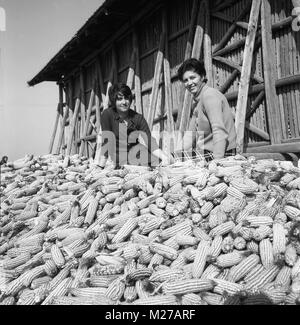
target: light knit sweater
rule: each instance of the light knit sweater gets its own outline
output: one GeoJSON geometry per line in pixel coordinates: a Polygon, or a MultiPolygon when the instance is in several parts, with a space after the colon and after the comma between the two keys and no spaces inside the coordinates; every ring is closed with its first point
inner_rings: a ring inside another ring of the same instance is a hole
{"type": "Polygon", "coordinates": [[[226,98],[221,92],[205,84],[198,95],[194,99],[192,110],[192,116],[188,128],[189,131],[193,131],[193,135],[189,142],[188,146],[192,149],[192,147],[196,147],[196,149],[200,151],[207,150],[213,153],[214,159],[223,158],[226,151],[236,148],[236,133],[233,114],[226,98]]]}

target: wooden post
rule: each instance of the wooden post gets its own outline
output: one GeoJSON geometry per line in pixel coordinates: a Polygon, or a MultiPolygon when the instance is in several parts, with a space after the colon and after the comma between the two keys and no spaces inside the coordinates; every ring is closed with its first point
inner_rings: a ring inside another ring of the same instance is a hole
{"type": "Polygon", "coordinates": [[[117,83],[118,81],[118,72],[117,55],[115,43],[114,43],[112,47],[112,58],[113,74],[113,83],[117,83]]]}
{"type": "MultiPolygon", "coordinates": [[[[204,33],[205,15],[205,8],[204,3],[202,0],[200,7],[197,20],[197,25],[194,40],[192,52],[192,57],[199,60],[202,48],[204,33]]],[[[191,94],[187,91],[185,91],[184,102],[183,101],[182,111],[179,105],[177,121],[177,125],[182,133],[187,129],[188,123],[190,119],[191,110],[192,98],[191,94]]]]}
{"type": "Polygon", "coordinates": [[[164,54],[163,54],[165,42],[165,38],[166,36],[164,32],[163,32],[160,39],[159,47],[156,62],[154,76],[153,81],[152,92],[150,98],[150,102],[147,120],[150,130],[152,130],[153,122],[155,115],[156,111],[156,107],[158,95],[162,66],[164,54]]]}
{"type": "Polygon", "coordinates": [[[73,142],[75,127],[76,127],[76,123],[78,116],[80,106],[80,102],[81,102],[79,98],[77,98],[76,101],[75,107],[72,119],[72,121],[70,121],[70,132],[67,147],[67,156],[69,156],[71,154],[73,142]]]}
{"type": "Polygon", "coordinates": [[[135,59],[136,59],[135,66],[135,74],[134,78],[135,92],[135,101],[136,111],[141,114],[143,114],[142,96],[141,89],[140,70],[140,64],[139,51],[137,33],[135,29],[133,31],[133,47],[136,54],[135,59]]]}
{"type": "Polygon", "coordinates": [[[68,87],[68,101],[64,111],[64,113],[62,108],[63,115],[62,120],[62,121],[59,135],[58,140],[56,152],[57,156],[59,154],[61,149],[63,145],[65,132],[65,127],[67,119],[69,115],[69,111],[71,110],[72,104],[72,91],[73,91],[71,82],[70,80],[68,87]]]}
{"type": "Polygon", "coordinates": [[[281,137],[280,131],[281,129],[280,113],[278,109],[279,106],[278,99],[276,92],[275,81],[275,73],[274,68],[276,60],[274,55],[272,46],[271,13],[271,9],[269,1],[265,0],[267,1],[262,1],[261,8],[262,39],[263,60],[264,68],[264,74],[265,90],[267,109],[267,117],[269,126],[269,130],[271,139],[271,144],[276,144],[280,143],[281,137]]]}
{"type": "Polygon", "coordinates": [[[237,105],[235,125],[237,134],[237,153],[243,153],[244,143],[245,119],[247,106],[248,96],[250,77],[252,65],[253,55],[254,46],[257,28],[259,13],[260,12],[261,0],[253,0],[252,5],[250,17],[249,26],[244,53],[243,67],[242,69],[241,80],[239,88],[238,100],[237,105]]]}
{"type": "MultiPolygon", "coordinates": [[[[84,138],[87,134],[88,128],[90,121],[91,113],[95,96],[95,80],[94,83],[93,88],[90,95],[90,96],[88,108],[86,118],[84,129],[81,138],[84,138]]],[[[85,140],[81,140],[79,155],[82,156],[86,145],[86,141],[85,140]]]]}
{"type": "Polygon", "coordinates": [[[135,50],[134,48],[130,59],[130,64],[127,79],[126,83],[129,88],[132,89],[134,80],[135,70],[136,59],[135,57],[136,55],[135,50]]]}
{"type": "Polygon", "coordinates": [[[102,101],[102,103],[104,103],[106,94],[105,93],[105,89],[103,80],[103,76],[101,66],[100,57],[97,57],[96,64],[97,77],[98,85],[100,90],[102,101]]]}
{"type": "MultiPolygon", "coordinates": [[[[163,62],[164,68],[164,74],[165,96],[165,105],[167,116],[167,129],[168,135],[172,137],[174,134],[175,129],[174,126],[173,112],[172,91],[171,76],[169,60],[168,37],[165,37],[165,49],[164,53],[165,53],[163,62]]],[[[162,25],[162,30],[165,35],[168,35],[167,9],[166,7],[163,8],[162,25]]]]}
{"type": "Polygon", "coordinates": [[[213,86],[213,74],[212,53],[212,49],[211,38],[210,33],[211,35],[210,16],[210,1],[208,0],[204,0],[205,2],[205,23],[204,44],[204,63],[206,70],[208,82],[207,81],[208,86],[213,86]]]}
{"type": "Polygon", "coordinates": [[[60,107],[58,103],[57,110],[56,118],[55,120],[53,132],[51,136],[49,148],[49,154],[52,154],[53,147],[57,131],[59,119],[60,119],[60,107]]]}
{"type": "Polygon", "coordinates": [[[81,122],[80,133],[79,138],[80,138],[84,131],[85,123],[85,91],[84,74],[85,72],[83,67],[81,67],[80,70],[80,88],[81,92],[80,101],[80,112],[81,122]]]}
{"type": "MultiPolygon", "coordinates": [[[[191,21],[189,27],[188,38],[186,47],[185,52],[184,60],[191,58],[192,54],[194,35],[194,34],[196,26],[198,14],[199,5],[200,1],[198,0],[194,0],[191,15],[191,21]]],[[[183,103],[184,101],[185,91],[186,91],[184,86],[183,85],[180,87],[179,102],[179,103],[183,103]]],[[[181,116],[182,109],[182,105],[178,105],[179,109],[180,108],[178,117],[177,118],[176,126],[179,127],[181,116]]]]}

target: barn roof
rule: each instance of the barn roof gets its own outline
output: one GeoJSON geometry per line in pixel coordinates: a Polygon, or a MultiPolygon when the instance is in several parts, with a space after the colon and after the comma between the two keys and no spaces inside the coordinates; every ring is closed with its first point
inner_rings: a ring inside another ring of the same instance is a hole
{"type": "MultiPolygon", "coordinates": [[[[28,82],[28,86],[33,86],[44,81],[54,81],[58,82],[65,75],[69,73],[77,67],[80,62],[97,50],[119,30],[127,24],[130,24],[131,19],[146,6],[150,2],[147,0],[106,0],[98,9],[87,21],[75,35],[46,65],[33,79],[28,82]]],[[[151,0],[151,4],[160,2],[151,0]]]]}

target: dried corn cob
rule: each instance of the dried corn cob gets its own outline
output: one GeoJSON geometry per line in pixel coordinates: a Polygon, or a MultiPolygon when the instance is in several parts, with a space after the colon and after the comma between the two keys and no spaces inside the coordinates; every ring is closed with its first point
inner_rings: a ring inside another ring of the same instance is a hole
{"type": "Polygon", "coordinates": [[[228,279],[233,282],[237,282],[242,279],[248,274],[257,266],[260,261],[259,256],[254,254],[252,254],[243,260],[233,268],[232,267],[229,273],[228,278],[228,279]]]}
{"type": "Polygon", "coordinates": [[[186,280],[181,280],[173,282],[171,282],[163,284],[162,289],[164,293],[164,294],[169,295],[169,294],[176,295],[182,295],[190,293],[194,293],[198,292],[207,291],[213,289],[214,285],[212,280],[206,279],[190,279],[186,280]]]}
{"type": "Polygon", "coordinates": [[[273,266],[274,265],[274,261],[273,248],[272,244],[269,239],[263,239],[259,244],[259,250],[261,261],[263,266],[267,269],[273,266]]]}

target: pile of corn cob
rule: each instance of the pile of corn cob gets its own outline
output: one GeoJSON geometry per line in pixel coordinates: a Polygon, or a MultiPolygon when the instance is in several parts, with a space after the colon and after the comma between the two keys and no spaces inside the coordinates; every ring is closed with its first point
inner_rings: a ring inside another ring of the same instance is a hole
{"type": "Polygon", "coordinates": [[[154,169],[130,166],[117,170],[109,167],[104,170],[96,169],[91,159],[77,156],[47,155],[39,157],[28,155],[1,168],[0,197],[1,201],[0,224],[0,305],[64,304],[71,305],[116,305],[120,304],[149,305],[204,305],[299,304],[300,298],[300,170],[289,163],[235,156],[208,163],[189,161],[154,169]]]}

